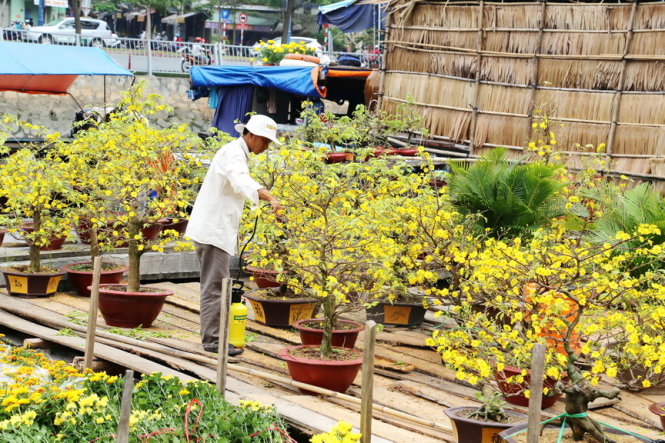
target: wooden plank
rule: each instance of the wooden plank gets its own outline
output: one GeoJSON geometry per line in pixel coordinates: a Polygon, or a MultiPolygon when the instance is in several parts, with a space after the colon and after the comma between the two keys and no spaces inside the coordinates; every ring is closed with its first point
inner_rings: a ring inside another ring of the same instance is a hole
{"type": "MultiPolygon", "coordinates": [[[[98,357],[134,370],[141,373],[151,373],[158,372],[180,378],[184,382],[191,380],[195,380],[195,378],[167,367],[127,352],[116,349],[106,345],[99,344],[95,349],[94,355],[98,357]]],[[[0,324],[21,332],[28,334],[83,352],[85,348],[85,339],[74,336],[65,336],[57,335],[58,331],[29,321],[22,318],[0,310],[0,324]]]]}
{"type": "Polygon", "coordinates": [[[377,334],[377,342],[388,343],[398,345],[425,348],[429,349],[430,347],[425,344],[425,340],[431,335],[428,331],[420,331],[416,332],[408,331],[392,331],[385,328],[381,333],[377,334]]]}

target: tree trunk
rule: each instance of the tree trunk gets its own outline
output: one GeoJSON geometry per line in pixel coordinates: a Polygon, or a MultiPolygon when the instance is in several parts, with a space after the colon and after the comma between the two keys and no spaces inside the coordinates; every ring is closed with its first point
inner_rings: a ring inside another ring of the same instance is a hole
{"type": "MultiPolygon", "coordinates": [[[[29,247],[30,269],[31,272],[38,272],[41,270],[40,251],[40,246],[34,240],[29,243],[29,247]]],[[[41,227],[41,215],[40,211],[35,211],[33,214],[33,228],[35,233],[39,231],[41,227]]]]}
{"type": "Polygon", "coordinates": [[[77,37],[76,40],[76,44],[79,45],[80,43],[81,30],[80,15],[80,0],[71,0],[72,10],[74,15],[75,23],[75,33],[77,37]]]}
{"type": "Polygon", "coordinates": [[[330,354],[332,350],[332,335],[336,318],[335,311],[335,298],[333,294],[329,294],[323,301],[323,315],[324,319],[323,330],[323,336],[320,351],[323,357],[330,354]]]}
{"type": "Polygon", "coordinates": [[[284,12],[283,19],[282,44],[287,43],[287,36],[289,36],[289,29],[291,28],[291,24],[293,15],[295,0],[286,0],[287,4],[284,12]]]}
{"type": "Polygon", "coordinates": [[[99,246],[98,232],[96,226],[91,226],[90,231],[89,230],[91,249],[90,248],[91,258],[91,263],[94,263],[94,258],[100,256],[101,254],[99,246]]]}
{"type": "Polygon", "coordinates": [[[139,290],[140,284],[140,258],[142,253],[138,248],[140,243],[141,229],[142,224],[138,221],[134,219],[129,221],[127,226],[129,239],[128,258],[128,292],[135,292],[139,290]]]}

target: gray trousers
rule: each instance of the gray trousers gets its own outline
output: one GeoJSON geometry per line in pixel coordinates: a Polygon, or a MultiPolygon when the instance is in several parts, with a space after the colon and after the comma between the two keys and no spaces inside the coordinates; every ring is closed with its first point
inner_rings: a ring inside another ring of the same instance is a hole
{"type": "Polygon", "coordinates": [[[201,338],[204,349],[211,351],[216,352],[219,344],[219,335],[222,279],[230,277],[229,267],[230,255],[226,252],[214,246],[200,243],[194,241],[196,253],[200,264],[200,324],[201,338]]]}

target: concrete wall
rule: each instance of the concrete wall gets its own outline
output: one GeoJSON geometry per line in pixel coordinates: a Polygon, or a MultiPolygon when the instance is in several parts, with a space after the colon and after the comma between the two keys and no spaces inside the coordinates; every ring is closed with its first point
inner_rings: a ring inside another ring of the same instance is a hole
{"type": "MultiPolygon", "coordinates": [[[[66,133],[71,129],[75,113],[80,109],[76,102],[83,106],[102,106],[106,103],[112,105],[120,99],[120,93],[130,87],[135,78],[123,77],[79,76],[68,92],[73,96],[39,95],[10,92],[0,92],[0,114],[17,115],[20,119],[47,127],[51,130],[66,133]]],[[[154,123],[162,127],[186,122],[194,132],[206,131],[210,126],[214,112],[208,106],[206,97],[192,102],[187,96],[189,77],[159,77],[137,76],[136,81],[143,80],[147,83],[144,88],[144,94],[157,94],[165,98],[163,103],[174,107],[174,111],[166,117],[154,123]]],[[[18,139],[26,134],[13,134],[18,139]]]]}

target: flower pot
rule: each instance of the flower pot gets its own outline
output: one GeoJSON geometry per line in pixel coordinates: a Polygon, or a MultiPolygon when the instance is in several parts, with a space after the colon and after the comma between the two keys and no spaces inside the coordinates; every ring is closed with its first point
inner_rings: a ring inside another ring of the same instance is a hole
{"type": "Polygon", "coordinates": [[[477,409],[477,407],[463,406],[444,409],[444,413],[450,418],[458,443],[493,443],[495,440],[495,436],[504,430],[514,427],[518,423],[525,422],[529,419],[527,415],[510,411],[505,411],[514,421],[504,423],[483,421],[467,417],[467,414],[477,409]]]}
{"type": "MultiPolygon", "coordinates": [[[[297,320],[292,326],[299,331],[301,341],[303,345],[320,345],[323,338],[323,319],[310,319],[297,320]],[[321,328],[313,327],[308,323],[314,322],[320,324],[321,328]]],[[[356,342],[359,333],[364,329],[364,325],[350,320],[338,320],[335,326],[339,327],[340,323],[350,327],[347,329],[334,329],[331,344],[332,346],[352,349],[356,342]]]]}
{"type": "Polygon", "coordinates": [[[330,152],[326,153],[326,162],[330,164],[333,163],[342,163],[346,161],[348,157],[347,153],[343,152],[330,152]]]}
{"type": "Polygon", "coordinates": [[[318,300],[311,298],[298,298],[260,297],[256,293],[248,292],[243,296],[249,301],[254,313],[255,321],[268,326],[281,327],[287,327],[299,320],[306,318],[310,318],[315,315],[318,308],[318,300]]]}
{"type": "MultiPolygon", "coordinates": [[[[90,223],[87,217],[80,217],[78,225],[75,226],[75,230],[82,244],[90,244],[90,223]]],[[[111,221],[105,224],[101,229],[105,231],[113,231],[114,229],[115,222],[111,221]]]]}
{"type": "Polygon", "coordinates": [[[127,284],[106,284],[100,285],[99,294],[99,308],[105,320],[107,325],[128,328],[137,328],[139,325],[144,328],[150,327],[161,311],[166,298],[174,293],[166,289],[142,287],[139,292],[127,292],[127,284]]]}
{"type": "Polygon", "coordinates": [[[415,326],[419,325],[423,322],[426,311],[422,304],[412,303],[403,303],[397,302],[393,303],[387,302],[380,302],[375,305],[366,309],[367,319],[386,325],[407,326],[415,326]]]}
{"type": "MultiPolygon", "coordinates": [[[[49,237],[49,244],[40,247],[40,251],[48,251],[57,250],[61,249],[67,238],[67,236],[61,236],[53,235],[49,237]]],[[[34,230],[33,223],[24,223],[20,228],[20,230],[26,233],[32,233],[34,230]]]]}
{"type": "Polygon", "coordinates": [[[278,287],[281,285],[277,280],[277,276],[279,275],[279,271],[249,266],[246,266],[245,269],[253,278],[254,283],[261,289],[274,287],[278,287]]]}
{"type": "MultiPolygon", "coordinates": [[[[502,372],[495,371],[494,375],[497,381],[499,388],[503,394],[505,399],[508,403],[526,407],[529,407],[529,399],[524,395],[524,391],[529,389],[530,379],[530,370],[524,377],[523,383],[510,383],[506,382],[507,378],[521,374],[521,369],[510,366],[505,366],[502,372]]],[[[557,400],[561,397],[561,392],[551,396],[542,396],[541,409],[549,408],[555,404],[557,400]]],[[[551,377],[547,377],[543,382],[543,387],[547,387],[550,392],[554,392],[554,388],[556,384],[557,380],[551,377]]]]}
{"type": "MultiPolygon", "coordinates": [[[[282,349],[278,353],[279,358],[286,361],[289,372],[292,378],[296,381],[309,384],[338,392],[345,392],[353,382],[360,369],[362,362],[362,355],[358,354],[359,358],[351,360],[333,361],[310,359],[295,357],[289,354],[289,351],[300,348],[318,348],[314,346],[293,346],[282,349]]],[[[299,389],[304,393],[311,393],[310,391],[299,389]]]]}
{"type": "Polygon", "coordinates": [[[650,405],[649,408],[650,411],[658,416],[659,416],[661,424],[662,429],[665,431],[665,402],[660,402],[662,403],[655,403],[650,405]]]}
{"type": "MultiPolygon", "coordinates": [[[[156,240],[160,233],[162,229],[162,224],[158,222],[153,222],[141,229],[141,234],[144,241],[151,242],[156,240]]],[[[119,248],[124,248],[128,247],[129,243],[127,242],[122,243],[115,246],[119,248]]],[[[120,226],[118,226],[118,229],[123,228],[120,226]]]]}
{"type": "Polygon", "coordinates": [[[58,285],[62,278],[65,272],[35,273],[27,273],[16,271],[12,269],[2,269],[7,285],[7,289],[9,294],[14,296],[30,298],[50,296],[57,292],[58,285]]]}
{"type": "Polygon", "coordinates": [[[419,153],[417,148],[401,148],[399,149],[394,150],[393,154],[404,156],[415,156],[419,153]]]}
{"type": "Polygon", "coordinates": [[[184,234],[188,224],[188,220],[183,218],[178,218],[168,217],[159,222],[162,225],[161,228],[162,231],[167,229],[174,230],[179,234],[182,235],[184,234]]]}
{"type": "MultiPolygon", "coordinates": [[[[521,432],[520,436],[524,435],[524,441],[526,441],[526,430],[529,423],[522,423],[503,431],[498,434],[502,441],[508,443],[519,443],[520,439],[515,438],[515,433],[516,434],[521,432]]],[[[622,441],[647,442],[653,442],[652,439],[645,437],[631,436],[619,430],[606,427],[604,427],[603,432],[607,434],[618,435],[622,436],[622,441]]],[[[558,425],[546,424],[542,432],[549,437],[551,435],[551,441],[556,441],[559,432],[562,426],[558,425]]],[[[570,426],[566,425],[566,430],[570,430],[570,426]]]]}
{"type": "MultiPolygon", "coordinates": [[[[90,297],[91,291],[87,288],[92,285],[93,276],[92,265],[90,262],[78,262],[62,266],[61,270],[67,273],[67,279],[71,282],[76,294],[82,297],[90,297]],[[77,270],[71,269],[78,265],[89,265],[90,270],[77,270]]],[[[102,270],[100,277],[100,284],[106,284],[119,283],[121,280],[124,273],[128,270],[128,266],[118,266],[117,269],[107,270],[102,270]]]]}

